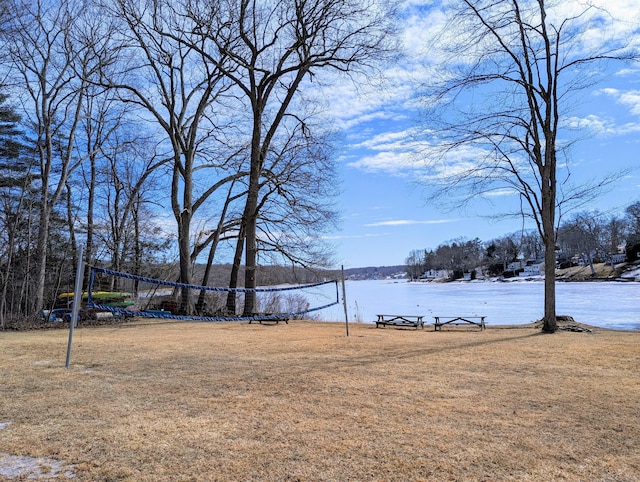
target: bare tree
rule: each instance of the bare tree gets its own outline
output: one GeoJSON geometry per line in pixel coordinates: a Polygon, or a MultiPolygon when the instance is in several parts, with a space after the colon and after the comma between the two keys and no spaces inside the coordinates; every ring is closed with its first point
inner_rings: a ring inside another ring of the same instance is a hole
{"type": "Polygon", "coordinates": [[[616,254],[624,244],[626,238],[628,234],[628,227],[623,217],[611,216],[605,223],[603,237],[603,245],[608,254],[616,254]]]}
{"type": "Polygon", "coordinates": [[[534,220],[545,247],[545,291],[543,332],[556,332],[555,258],[557,225],[562,211],[590,197],[611,178],[571,188],[562,155],[571,143],[561,143],[559,134],[573,94],[594,83],[594,72],[609,60],[629,59],[624,39],[611,39],[600,48],[585,49],[580,38],[591,22],[608,23],[607,13],[588,5],[574,15],[557,18],[545,0],[460,0],[456,5],[454,14],[441,38],[447,45],[449,69],[442,69],[444,78],[429,100],[447,108],[441,119],[444,129],[437,131],[440,136],[438,150],[442,156],[432,158],[439,169],[438,176],[450,196],[453,188],[460,188],[475,195],[506,188],[519,195],[524,206],[522,213],[534,220]]]}
{"type": "Polygon", "coordinates": [[[489,269],[492,274],[497,274],[507,271],[508,264],[516,261],[520,250],[518,245],[511,234],[503,237],[495,239],[489,242],[487,248],[487,264],[489,264],[489,269]]]}
{"type": "Polygon", "coordinates": [[[626,238],[626,245],[627,261],[634,261],[640,258],[640,200],[628,206],[625,211],[628,222],[628,234],[626,238]]]}
{"type": "Polygon", "coordinates": [[[425,249],[420,249],[416,250],[412,250],[409,255],[405,260],[406,270],[409,277],[412,281],[418,279],[427,271],[425,259],[427,252],[425,249]]]}
{"type": "Polygon", "coordinates": [[[537,262],[542,256],[544,252],[544,247],[541,241],[541,239],[537,231],[533,230],[529,230],[527,231],[523,231],[520,236],[520,251],[525,260],[537,262]]]}
{"type": "Polygon", "coordinates": [[[640,235],[640,200],[628,206],[625,210],[626,215],[629,222],[629,226],[631,233],[636,235],[640,235]]]}
{"type": "Polygon", "coordinates": [[[103,247],[102,257],[109,257],[111,270],[121,271],[125,262],[132,260],[139,236],[135,228],[136,214],[144,204],[151,204],[161,189],[158,185],[159,168],[168,162],[165,157],[158,158],[153,151],[152,143],[134,132],[130,123],[126,130],[122,128],[113,133],[109,142],[101,146],[101,162],[97,171],[97,186],[95,196],[100,208],[95,214],[97,235],[103,247]]]}
{"type": "MultiPolygon", "coordinates": [[[[171,207],[177,224],[180,265],[180,282],[192,285],[193,277],[192,248],[191,239],[193,217],[215,191],[236,178],[236,173],[224,175],[224,179],[209,183],[208,177],[217,169],[225,170],[225,164],[232,156],[221,159],[212,158],[206,155],[207,145],[219,140],[221,129],[212,106],[216,100],[227,88],[218,64],[224,62],[218,56],[215,63],[204,61],[201,56],[203,39],[190,19],[181,10],[183,2],[118,0],[104,3],[110,14],[122,20],[120,53],[129,59],[122,64],[120,74],[110,77],[105,85],[120,92],[123,100],[131,103],[149,113],[166,137],[167,156],[172,162],[170,195],[171,207]]],[[[190,311],[189,289],[182,288],[182,310],[190,311]]]]}
{"type": "Polygon", "coordinates": [[[589,266],[592,275],[595,275],[594,261],[604,254],[604,231],[605,225],[599,212],[589,212],[585,211],[574,214],[570,219],[563,223],[559,230],[558,236],[559,244],[568,254],[579,256],[584,264],[589,266]]]}
{"type": "Polygon", "coordinates": [[[31,313],[39,311],[43,305],[47,272],[47,250],[51,215],[66,189],[68,179],[83,159],[76,157],[75,140],[81,117],[84,93],[88,84],[85,76],[92,75],[102,62],[96,49],[79,41],[77,21],[86,6],[80,2],[65,2],[27,1],[13,0],[12,11],[17,12],[12,21],[9,37],[5,39],[11,61],[11,67],[16,83],[22,87],[24,110],[28,117],[38,158],[38,170],[40,206],[34,280],[35,290],[30,309],[31,313]]]}
{"type": "MultiPolygon", "coordinates": [[[[287,115],[283,121],[279,133],[272,142],[272,146],[264,162],[259,192],[257,228],[258,232],[257,241],[259,256],[262,264],[284,264],[305,268],[310,271],[330,265],[330,248],[320,235],[331,230],[334,226],[336,214],[332,204],[336,193],[335,170],[331,133],[317,124],[321,119],[313,119],[313,115],[304,119],[299,115],[287,115]]],[[[230,279],[230,287],[236,287],[241,261],[244,238],[241,230],[238,237],[230,279]]],[[[235,293],[229,292],[227,299],[227,312],[235,313],[235,293]]],[[[305,111],[305,107],[299,107],[299,112],[305,111]]]]}
{"type": "MultiPolygon", "coordinates": [[[[248,191],[242,219],[242,232],[245,237],[245,288],[255,288],[258,251],[258,231],[261,178],[264,174],[265,161],[286,115],[290,113],[297,93],[302,89],[303,83],[321,70],[335,70],[346,72],[372,59],[375,54],[380,52],[388,31],[387,9],[373,0],[278,0],[270,2],[257,0],[242,0],[221,2],[209,0],[192,6],[191,15],[198,24],[198,28],[216,44],[216,55],[211,54],[210,62],[217,64],[240,91],[239,100],[250,114],[250,161],[248,191]],[[224,53],[229,61],[223,65],[219,63],[219,53],[224,53]]],[[[245,299],[243,314],[249,317],[255,310],[255,293],[248,293],[245,299]]]]}
{"type": "MultiPolygon", "coordinates": [[[[84,95],[81,126],[77,136],[76,148],[79,155],[87,160],[79,169],[76,184],[81,189],[75,189],[75,202],[85,214],[80,216],[85,234],[85,284],[88,283],[90,268],[96,258],[97,248],[95,240],[99,227],[95,219],[101,215],[100,210],[110,208],[109,203],[98,203],[97,194],[99,189],[118,189],[118,184],[132,181],[125,163],[121,171],[112,162],[120,152],[143,151],[138,146],[148,145],[140,133],[140,127],[127,120],[127,113],[122,104],[109,92],[94,85],[90,85],[84,95]],[[118,172],[112,178],[104,174],[106,172],[118,172]]],[[[163,162],[157,162],[153,156],[144,151],[136,160],[146,178],[163,162]]],[[[134,193],[140,186],[128,186],[134,193]]],[[[72,231],[77,223],[73,222],[72,231]]]]}
{"type": "Polygon", "coordinates": [[[271,151],[265,160],[263,179],[260,192],[258,227],[259,233],[258,240],[260,256],[274,264],[286,263],[304,267],[310,270],[327,267],[330,263],[330,250],[320,235],[331,231],[335,227],[336,213],[332,202],[337,194],[333,144],[330,133],[311,121],[289,116],[293,122],[285,122],[278,137],[273,141],[271,151]]]}

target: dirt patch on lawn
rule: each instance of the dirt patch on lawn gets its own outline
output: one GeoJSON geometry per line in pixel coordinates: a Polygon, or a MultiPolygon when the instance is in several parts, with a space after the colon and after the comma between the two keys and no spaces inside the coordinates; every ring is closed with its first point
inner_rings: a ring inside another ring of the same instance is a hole
{"type": "MultiPolygon", "coordinates": [[[[0,388],[0,445],[3,456],[65,462],[51,479],[149,481],[168,480],[400,480],[602,480],[635,481],[640,473],[640,332],[618,332],[594,328],[591,333],[563,331],[545,336],[535,327],[435,332],[431,330],[378,329],[368,324],[351,324],[348,338],[343,324],[293,321],[286,325],[230,323],[160,323],[76,329],[70,369],[64,369],[67,331],[0,332],[3,379],[0,388]]],[[[27,479],[28,474],[3,475],[4,479],[27,479]]]]}

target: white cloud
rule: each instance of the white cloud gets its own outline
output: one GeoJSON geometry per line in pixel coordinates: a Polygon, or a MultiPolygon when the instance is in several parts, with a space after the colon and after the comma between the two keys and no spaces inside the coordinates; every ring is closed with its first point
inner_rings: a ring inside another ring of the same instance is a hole
{"type": "Polygon", "coordinates": [[[379,120],[384,121],[398,120],[401,119],[398,114],[387,112],[383,110],[376,112],[362,112],[362,109],[358,116],[348,118],[336,119],[338,127],[345,130],[351,129],[366,123],[379,120]]]}
{"type": "Polygon", "coordinates": [[[578,0],[556,2],[549,10],[548,15],[549,21],[557,27],[566,19],[571,19],[572,27],[581,33],[575,38],[574,48],[580,55],[610,48],[625,46],[632,48],[635,40],[637,47],[637,27],[640,20],[640,0],[590,0],[589,2],[578,0]]]}
{"type": "Polygon", "coordinates": [[[357,160],[346,164],[350,167],[370,172],[383,172],[397,176],[417,176],[425,180],[435,181],[446,178],[450,178],[473,171],[490,155],[482,145],[462,145],[452,149],[447,149],[440,145],[426,141],[416,141],[413,130],[409,130],[398,132],[381,133],[362,143],[357,146],[375,152],[369,155],[364,155],[357,160]]]}
{"type": "Polygon", "coordinates": [[[379,233],[375,234],[367,233],[368,234],[352,235],[336,235],[322,236],[321,239],[328,241],[346,240],[351,239],[375,238],[391,235],[389,233],[379,233]]]}
{"type": "Polygon", "coordinates": [[[568,117],[563,120],[563,127],[573,130],[583,131],[587,131],[593,134],[603,135],[614,134],[616,130],[614,122],[610,119],[604,119],[594,114],[590,114],[585,117],[572,116],[568,117]]]}
{"type": "Polygon", "coordinates": [[[392,220],[366,224],[363,226],[370,227],[396,226],[419,225],[430,225],[451,223],[458,221],[455,219],[448,219],[444,220],[425,220],[421,221],[415,220],[392,220]]]}
{"type": "Polygon", "coordinates": [[[632,114],[636,115],[640,115],[640,90],[630,90],[628,91],[624,91],[619,93],[617,97],[617,101],[623,105],[627,106],[632,114]]]}
{"type": "MultiPolygon", "coordinates": [[[[439,35],[455,38],[457,34],[446,27],[451,15],[452,2],[445,0],[406,0],[403,5],[405,10],[402,38],[407,56],[385,70],[386,81],[373,83],[365,79],[355,85],[350,82],[331,83],[323,94],[338,127],[347,131],[351,153],[346,166],[368,172],[382,172],[397,176],[416,176],[436,180],[472,170],[481,161],[487,159],[487,153],[479,146],[467,146],[444,155],[438,145],[424,140],[424,134],[412,129],[395,129],[408,119],[415,107],[419,86],[429,84],[434,78],[433,67],[446,58],[435,42],[439,35]]],[[[605,48],[612,41],[628,38],[637,26],[640,18],[640,0],[593,0],[586,14],[575,19],[585,29],[582,35],[573,45],[572,55],[581,55],[586,48],[594,49],[605,48]]],[[[609,136],[640,132],[640,123],[629,122],[619,125],[612,111],[611,117],[601,114],[567,118],[562,122],[565,128],[600,136],[609,136]]],[[[555,19],[558,27],[560,19],[573,18],[587,8],[588,3],[578,0],[555,2],[549,17],[555,19]]],[[[603,88],[600,93],[610,96],[618,103],[625,106],[635,115],[640,115],[640,90],[621,91],[603,88]]],[[[618,71],[617,76],[630,73],[618,71]]]]}
{"type": "MultiPolygon", "coordinates": [[[[640,132],[640,123],[630,122],[619,124],[612,118],[604,118],[594,114],[590,114],[584,117],[573,116],[565,118],[562,123],[563,128],[587,132],[591,136],[595,135],[602,136],[610,136],[625,135],[640,132]]],[[[631,110],[632,114],[640,115],[640,97],[634,100],[632,96],[627,96],[627,102],[622,101],[623,96],[618,96],[618,103],[626,103],[633,108],[631,110]]],[[[605,89],[609,91],[615,89],[605,89]]]]}
{"type": "Polygon", "coordinates": [[[386,172],[391,174],[400,175],[406,174],[409,171],[417,169],[426,169],[426,162],[417,158],[414,152],[383,151],[371,156],[365,156],[356,161],[346,164],[351,167],[371,172],[386,172]]]}
{"type": "Polygon", "coordinates": [[[622,77],[628,76],[632,76],[637,77],[640,72],[640,70],[635,68],[622,68],[615,73],[615,76],[622,77]]]}
{"type": "Polygon", "coordinates": [[[416,133],[415,129],[408,129],[401,131],[392,131],[379,133],[368,139],[352,146],[354,148],[364,148],[378,151],[383,150],[396,149],[405,151],[407,150],[411,150],[416,133]]]}
{"type": "MultiPolygon", "coordinates": [[[[567,127],[574,128],[583,128],[588,129],[592,132],[600,134],[615,135],[622,135],[632,133],[640,132],[640,124],[635,122],[629,122],[619,125],[612,119],[604,119],[595,115],[590,115],[584,118],[572,117],[567,119],[567,127]]],[[[618,104],[626,107],[632,115],[640,116],[640,90],[625,90],[613,88],[604,88],[595,91],[595,95],[605,95],[612,98],[618,104]]]]}
{"type": "Polygon", "coordinates": [[[514,189],[498,189],[496,190],[483,193],[484,198],[485,197],[499,197],[512,196],[519,193],[514,189]]]}

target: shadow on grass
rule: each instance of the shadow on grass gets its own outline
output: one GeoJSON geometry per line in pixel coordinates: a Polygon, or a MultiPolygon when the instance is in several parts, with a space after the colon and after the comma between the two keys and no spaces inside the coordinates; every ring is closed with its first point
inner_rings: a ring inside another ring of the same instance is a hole
{"type": "Polygon", "coordinates": [[[481,339],[460,343],[447,343],[446,345],[434,346],[429,346],[422,349],[398,350],[390,351],[386,348],[382,353],[346,358],[335,361],[341,364],[356,366],[361,366],[371,364],[378,364],[382,361],[394,359],[398,360],[402,360],[420,357],[427,355],[437,355],[455,351],[502,344],[519,340],[523,340],[537,338],[547,334],[540,332],[529,333],[518,336],[512,336],[503,338],[481,339]]]}

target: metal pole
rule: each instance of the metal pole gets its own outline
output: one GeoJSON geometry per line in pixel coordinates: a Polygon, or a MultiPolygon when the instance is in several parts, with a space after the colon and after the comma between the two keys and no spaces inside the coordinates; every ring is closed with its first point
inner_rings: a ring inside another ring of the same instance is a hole
{"type": "Polygon", "coordinates": [[[77,323],[78,315],[82,297],[82,289],[83,273],[84,269],[83,264],[83,246],[80,244],[78,254],[78,260],[75,284],[74,297],[71,320],[70,321],[70,326],[68,343],[65,368],[69,368],[70,364],[73,335],[74,329],[77,323]]]}
{"type": "Polygon", "coordinates": [[[342,282],[343,304],[345,316],[346,334],[347,338],[349,335],[349,331],[348,314],[346,296],[345,280],[344,271],[344,267],[342,264],[341,268],[342,274],[342,282]]]}
{"type": "Polygon", "coordinates": [[[91,268],[90,273],[89,285],[87,289],[88,294],[87,303],[87,307],[91,307],[93,303],[92,298],[93,287],[95,278],[95,271],[91,268]]]}

